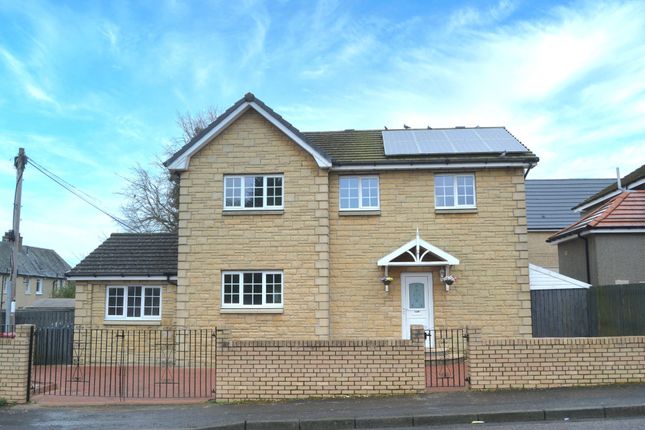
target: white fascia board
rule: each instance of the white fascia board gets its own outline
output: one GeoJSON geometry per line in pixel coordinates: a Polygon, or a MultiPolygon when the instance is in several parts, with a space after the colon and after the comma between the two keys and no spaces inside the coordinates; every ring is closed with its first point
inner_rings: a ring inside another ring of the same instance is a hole
{"type": "Polygon", "coordinates": [[[520,162],[514,163],[497,163],[491,162],[489,163],[457,163],[435,164],[426,163],[416,164],[411,163],[403,164],[379,164],[357,165],[344,165],[332,167],[331,171],[373,171],[396,170],[430,170],[434,169],[438,170],[453,169],[497,168],[520,167],[525,168],[529,168],[529,163],[524,163],[520,162]]]}
{"type": "Polygon", "coordinates": [[[584,237],[589,235],[598,234],[626,234],[641,233],[645,233],[645,228],[612,228],[608,229],[603,229],[585,230],[577,234],[573,234],[549,243],[555,245],[580,237],[584,237]]]}
{"type": "Polygon", "coordinates": [[[417,246],[417,239],[413,239],[389,254],[378,260],[377,265],[382,266],[396,265],[405,266],[439,265],[443,266],[448,265],[458,265],[460,260],[448,253],[422,239],[418,239],[418,244],[428,250],[433,254],[442,259],[444,261],[436,262],[422,262],[418,263],[414,262],[405,262],[393,263],[390,261],[406,252],[411,248],[417,246]]]}
{"type": "Polygon", "coordinates": [[[172,276],[168,277],[164,276],[70,276],[65,279],[72,281],[120,281],[124,280],[131,281],[158,281],[177,280],[177,276],[172,276]]]}
{"type": "Polygon", "coordinates": [[[286,127],[271,114],[254,102],[243,103],[200,139],[196,142],[185,152],[175,160],[167,167],[171,170],[177,170],[182,171],[188,169],[190,158],[215,137],[221,133],[251,107],[311,155],[315,160],[319,167],[323,168],[327,168],[331,167],[331,162],[286,127]]]}
{"type": "MultiPolygon", "coordinates": [[[[571,285],[570,289],[571,288],[589,288],[591,284],[586,283],[550,270],[543,267],[539,266],[529,263],[529,270],[532,271],[538,272],[544,275],[549,276],[564,282],[571,285]]],[[[556,289],[558,288],[553,288],[534,285],[530,285],[530,290],[537,290],[556,289]]]]}

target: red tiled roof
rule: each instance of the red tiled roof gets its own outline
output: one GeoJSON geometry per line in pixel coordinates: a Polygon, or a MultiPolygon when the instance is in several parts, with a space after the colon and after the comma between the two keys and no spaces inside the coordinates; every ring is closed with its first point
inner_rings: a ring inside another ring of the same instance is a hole
{"type": "Polygon", "coordinates": [[[645,190],[632,190],[630,191],[624,191],[595,211],[573,224],[561,230],[549,238],[547,241],[551,242],[579,232],[585,230],[612,229],[618,228],[622,229],[645,228],[645,190]]]}

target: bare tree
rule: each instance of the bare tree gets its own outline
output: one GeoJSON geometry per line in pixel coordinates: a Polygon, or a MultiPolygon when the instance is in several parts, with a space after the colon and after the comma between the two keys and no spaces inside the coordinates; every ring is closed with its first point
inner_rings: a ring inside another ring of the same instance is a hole
{"type": "MultiPolygon", "coordinates": [[[[157,159],[152,168],[147,169],[138,164],[133,168],[125,189],[120,194],[126,198],[125,202],[120,208],[125,221],[129,225],[137,232],[177,232],[179,211],[179,177],[164,166],[161,159],[157,159]]],[[[174,140],[174,144],[168,146],[165,150],[165,155],[168,157],[175,153],[181,146],[189,142],[217,118],[216,110],[211,107],[195,115],[189,113],[178,114],[176,122],[182,132],[182,136],[174,140]]]]}

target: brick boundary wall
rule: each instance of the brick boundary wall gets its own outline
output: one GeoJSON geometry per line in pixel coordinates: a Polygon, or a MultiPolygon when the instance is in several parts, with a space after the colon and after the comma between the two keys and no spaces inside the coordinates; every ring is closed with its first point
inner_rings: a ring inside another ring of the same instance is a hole
{"type": "Polygon", "coordinates": [[[425,352],[423,326],[413,326],[411,330],[411,340],[349,340],[283,341],[220,341],[218,346],[216,399],[223,401],[252,400],[273,400],[318,397],[383,395],[419,393],[425,391],[425,352]]]}
{"type": "Polygon", "coordinates": [[[27,393],[29,362],[29,353],[30,333],[31,325],[17,325],[16,330],[15,337],[0,337],[0,397],[10,402],[23,403],[27,402],[27,393]]]}
{"type": "Polygon", "coordinates": [[[543,338],[483,339],[477,334],[471,336],[469,346],[469,371],[472,389],[509,389],[584,386],[645,382],[645,336],[581,338],[543,338]]]}

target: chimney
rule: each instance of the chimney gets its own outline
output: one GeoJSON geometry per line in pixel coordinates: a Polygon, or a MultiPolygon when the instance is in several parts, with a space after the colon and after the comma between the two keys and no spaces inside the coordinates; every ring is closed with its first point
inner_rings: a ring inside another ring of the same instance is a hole
{"type": "MultiPolygon", "coordinates": [[[[6,231],[2,238],[2,242],[13,242],[14,240],[14,234],[13,230],[10,230],[6,231]]],[[[22,236],[20,236],[18,240],[19,251],[20,250],[22,250],[22,236]]]]}

